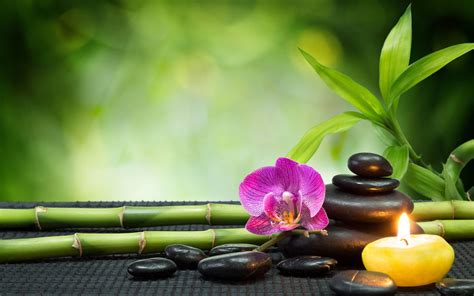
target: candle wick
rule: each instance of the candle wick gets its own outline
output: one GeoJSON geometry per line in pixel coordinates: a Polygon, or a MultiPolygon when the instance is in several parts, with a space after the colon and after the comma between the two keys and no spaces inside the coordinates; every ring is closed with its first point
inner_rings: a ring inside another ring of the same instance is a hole
{"type": "Polygon", "coordinates": [[[409,244],[407,240],[408,239],[403,238],[399,240],[405,242],[406,246],[410,245],[409,244]]]}

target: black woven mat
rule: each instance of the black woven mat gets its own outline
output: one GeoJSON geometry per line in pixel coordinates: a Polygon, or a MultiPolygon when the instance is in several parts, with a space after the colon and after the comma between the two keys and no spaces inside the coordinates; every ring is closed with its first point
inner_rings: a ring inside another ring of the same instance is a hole
{"type": "MultiPolygon", "coordinates": [[[[333,295],[328,286],[327,281],[332,275],[320,278],[300,278],[280,276],[274,268],[263,278],[255,281],[234,283],[203,280],[198,271],[179,271],[172,277],[167,279],[140,281],[132,279],[127,273],[126,266],[139,257],[135,255],[119,255],[114,256],[74,259],[58,259],[39,262],[12,264],[0,264],[0,295],[32,294],[89,295],[123,295],[127,294],[138,295],[240,295],[333,295]]],[[[463,278],[474,278],[474,241],[452,242],[456,255],[456,259],[449,276],[463,278]]],[[[184,203],[136,202],[127,203],[107,202],[89,202],[87,203],[45,203],[41,205],[69,207],[112,207],[124,205],[167,205],[184,203]]],[[[0,231],[0,238],[5,239],[70,234],[78,231],[65,229],[58,231],[0,231]]],[[[432,286],[415,289],[399,289],[398,295],[439,295],[432,286]]],[[[203,230],[209,227],[205,225],[189,225],[187,226],[172,226],[148,228],[154,230],[203,230]]],[[[36,205],[32,203],[0,203],[1,208],[19,208],[32,207],[36,205]]],[[[125,232],[121,229],[84,229],[80,231],[95,232],[125,232]]]]}

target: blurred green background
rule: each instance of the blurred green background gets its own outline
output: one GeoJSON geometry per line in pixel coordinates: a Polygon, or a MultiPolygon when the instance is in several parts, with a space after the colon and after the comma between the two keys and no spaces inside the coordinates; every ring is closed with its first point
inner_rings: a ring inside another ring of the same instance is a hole
{"type": "MultiPolygon", "coordinates": [[[[323,63],[346,73],[378,94],[378,57],[385,38],[410,1],[169,1],[135,0],[83,1],[3,1],[0,7],[0,200],[19,201],[110,200],[238,200],[237,189],[242,177],[257,167],[273,164],[277,157],[285,155],[310,127],[350,107],[328,90],[296,50],[301,47],[313,54],[323,63]]],[[[400,106],[400,122],[416,151],[437,168],[454,147],[473,137],[473,110],[474,55],[471,53],[455,61],[403,97],[400,106]]],[[[412,61],[433,51],[450,45],[474,40],[474,3],[470,1],[413,1],[413,40],[412,61]]],[[[383,152],[383,147],[367,123],[362,123],[346,134],[327,138],[310,164],[320,171],[327,183],[335,173],[347,172],[346,159],[353,153],[362,151],[383,152]]],[[[462,173],[466,188],[473,186],[474,172],[472,165],[462,173]]]]}

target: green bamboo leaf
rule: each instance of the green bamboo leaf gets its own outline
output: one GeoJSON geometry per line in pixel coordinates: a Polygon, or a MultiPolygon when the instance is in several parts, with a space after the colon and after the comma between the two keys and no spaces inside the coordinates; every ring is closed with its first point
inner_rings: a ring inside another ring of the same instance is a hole
{"type": "Polygon", "coordinates": [[[408,67],[409,63],[412,37],[412,29],[411,6],[410,4],[403,15],[402,15],[397,23],[390,32],[385,41],[381,52],[379,68],[379,85],[382,96],[388,105],[391,103],[388,101],[389,95],[389,89],[392,84],[404,70],[408,67]]]}
{"type": "Polygon", "coordinates": [[[346,112],[337,115],[318,125],[310,129],[293,149],[286,156],[300,163],[305,163],[312,157],[319,147],[324,137],[330,134],[340,133],[349,129],[361,120],[368,119],[363,115],[356,112],[346,112]]]}
{"type": "Polygon", "coordinates": [[[384,109],[380,102],[371,92],[361,85],[356,82],[346,75],[340,72],[322,65],[313,57],[302,49],[299,49],[305,58],[318,74],[325,83],[331,89],[346,101],[362,112],[366,117],[374,121],[382,122],[381,118],[385,113],[384,109]]]}
{"type": "Polygon", "coordinates": [[[417,192],[435,201],[440,201],[445,200],[445,183],[443,179],[429,170],[417,165],[413,163],[410,163],[407,170],[403,180],[405,183],[417,192]]]}
{"type": "Polygon", "coordinates": [[[392,146],[397,144],[397,141],[393,135],[385,128],[375,124],[372,124],[375,133],[382,143],[386,146],[392,146]]]}
{"type": "Polygon", "coordinates": [[[408,146],[404,145],[402,146],[391,146],[386,149],[383,154],[385,158],[387,158],[392,165],[393,169],[393,174],[390,176],[393,178],[402,179],[406,172],[408,167],[409,161],[409,151],[408,146]]]}
{"type": "Polygon", "coordinates": [[[392,85],[389,92],[390,94],[390,100],[395,107],[398,103],[399,97],[405,92],[443,67],[455,59],[474,49],[474,43],[465,43],[456,45],[437,51],[426,56],[413,63],[402,73],[399,76],[392,85]]]}

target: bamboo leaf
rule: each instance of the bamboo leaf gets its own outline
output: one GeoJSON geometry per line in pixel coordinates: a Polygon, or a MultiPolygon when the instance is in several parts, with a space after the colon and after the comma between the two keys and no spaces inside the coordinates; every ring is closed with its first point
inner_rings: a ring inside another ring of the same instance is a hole
{"type": "Polygon", "coordinates": [[[411,47],[412,35],[411,5],[410,4],[403,15],[402,15],[397,23],[390,32],[385,41],[381,52],[379,68],[379,84],[381,93],[387,104],[391,104],[388,100],[390,87],[400,74],[408,67],[409,63],[411,47]]]}
{"type": "Polygon", "coordinates": [[[337,115],[314,127],[309,130],[292,150],[286,156],[301,163],[306,163],[314,154],[316,152],[325,136],[345,131],[349,129],[361,120],[368,119],[363,115],[356,112],[346,112],[337,115]]]}
{"type": "Polygon", "coordinates": [[[437,51],[426,56],[413,63],[409,66],[406,69],[396,80],[391,87],[389,92],[392,105],[397,105],[400,95],[407,91],[417,84],[431,75],[455,59],[474,49],[474,43],[465,43],[456,45],[437,51]]]}
{"type": "Polygon", "coordinates": [[[393,174],[390,176],[393,178],[402,179],[406,172],[408,167],[409,161],[409,151],[407,145],[401,146],[391,146],[386,149],[383,154],[389,161],[392,165],[393,169],[393,174]]]}
{"type": "Polygon", "coordinates": [[[445,183],[443,179],[429,170],[415,164],[410,163],[407,170],[403,180],[409,186],[417,192],[435,201],[440,201],[445,200],[445,183]]]}
{"type": "Polygon", "coordinates": [[[374,129],[375,133],[382,143],[387,146],[392,146],[397,144],[397,140],[395,138],[387,129],[375,124],[372,124],[372,125],[374,129]]]}
{"type": "Polygon", "coordinates": [[[318,74],[328,87],[336,93],[342,98],[360,111],[368,118],[374,121],[381,122],[381,118],[385,112],[380,102],[371,92],[361,85],[356,82],[346,75],[340,72],[322,65],[313,57],[302,49],[299,49],[305,58],[318,74]]]}

